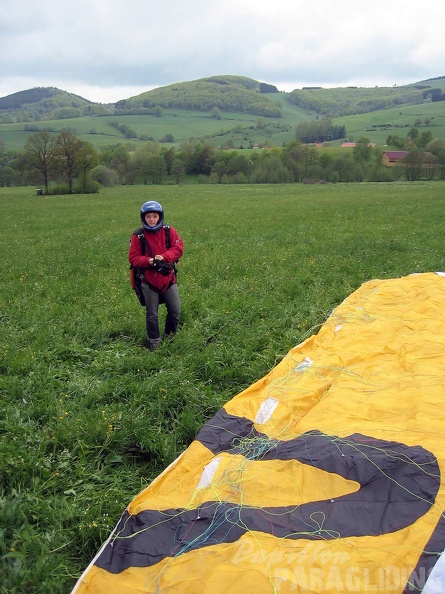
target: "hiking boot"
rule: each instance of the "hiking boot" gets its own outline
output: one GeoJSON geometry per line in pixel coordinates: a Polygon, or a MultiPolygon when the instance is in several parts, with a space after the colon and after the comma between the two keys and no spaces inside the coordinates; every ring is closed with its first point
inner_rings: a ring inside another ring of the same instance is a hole
{"type": "Polygon", "coordinates": [[[153,351],[161,347],[161,339],[159,338],[157,339],[149,339],[148,342],[148,347],[150,351],[153,351]]]}

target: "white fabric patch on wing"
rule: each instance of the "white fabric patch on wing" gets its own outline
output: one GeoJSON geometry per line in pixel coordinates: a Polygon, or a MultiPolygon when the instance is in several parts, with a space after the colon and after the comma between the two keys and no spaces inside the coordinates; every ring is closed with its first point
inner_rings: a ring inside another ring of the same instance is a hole
{"type": "Polygon", "coordinates": [[[255,418],[254,423],[257,424],[263,424],[267,422],[270,418],[275,410],[279,402],[278,400],[274,398],[269,397],[262,402],[255,418]]]}
{"type": "Polygon", "coordinates": [[[295,367],[294,371],[297,372],[303,372],[313,364],[313,361],[308,357],[307,357],[295,367]]]}
{"type": "Polygon", "coordinates": [[[221,461],[222,457],[217,457],[210,461],[204,468],[197,486],[197,488],[204,488],[208,486],[212,481],[216,471],[221,461]]]}

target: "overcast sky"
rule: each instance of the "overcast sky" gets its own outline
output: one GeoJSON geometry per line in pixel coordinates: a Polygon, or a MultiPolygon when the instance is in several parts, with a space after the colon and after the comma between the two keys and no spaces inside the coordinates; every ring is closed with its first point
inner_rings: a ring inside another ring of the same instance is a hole
{"type": "Polygon", "coordinates": [[[445,75],[445,45],[444,40],[445,0],[159,0],[2,0],[0,7],[0,97],[31,88],[52,86],[101,103],[115,102],[157,87],[222,74],[240,75],[275,85],[283,92],[309,85],[326,86],[393,86],[445,75]]]}

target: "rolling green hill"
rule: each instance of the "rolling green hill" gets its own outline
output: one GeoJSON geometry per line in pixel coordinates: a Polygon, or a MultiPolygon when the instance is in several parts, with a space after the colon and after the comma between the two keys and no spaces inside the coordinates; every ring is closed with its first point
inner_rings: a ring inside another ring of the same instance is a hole
{"type": "Polygon", "coordinates": [[[277,118],[281,117],[281,104],[270,99],[270,91],[278,93],[276,88],[245,77],[225,75],[212,77],[189,82],[174,84],[149,91],[132,98],[117,102],[115,106],[116,111],[126,113],[135,111],[148,113],[154,108],[183,109],[197,111],[208,112],[215,108],[225,112],[231,112],[248,113],[253,115],[277,118]],[[268,91],[268,96],[262,93],[268,91]]]}
{"type": "Polygon", "coordinates": [[[393,134],[405,137],[411,127],[415,126],[422,130],[430,130],[433,137],[445,141],[445,102],[428,102],[414,105],[405,105],[363,114],[342,117],[335,120],[336,124],[345,124],[349,139],[355,140],[361,136],[368,137],[377,144],[385,144],[388,135],[393,134]]]}
{"type": "Polygon", "coordinates": [[[112,112],[111,107],[92,102],[77,95],[51,87],[38,87],[31,89],[15,93],[0,99],[0,113],[1,121],[5,123],[13,122],[36,121],[43,119],[64,119],[70,117],[78,117],[90,115],[98,115],[112,112]]]}
{"type": "Polygon", "coordinates": [[[404,136],[412,126],[429,128],[434,138],[445,139],[445,76],[400,87],[367,88],[305,89],[284,93],[272,86],[244,77],[225,75],[161,87],[118,102],[113,106],[94,103],[72,94],[52,88],[39,88],[21,92],[0,99],[0,139],[7,150],[21,151],[30,133],[46,129],[56,134],[65,129],[71,129],[81,140],[89,142],[100,148],[121,143],[135,145],[150,140],[161,142],[169,141],[177,145],[192,139],[200,139],[218,147],[249,148],[253,146],[276,146],[294,140],[297,123],[316,119],[324,115],[332,117],[335,124],[345,126],[347,139],[353,141],[364,135],[373,143],[384,145],[389,134],[404,136]]]}

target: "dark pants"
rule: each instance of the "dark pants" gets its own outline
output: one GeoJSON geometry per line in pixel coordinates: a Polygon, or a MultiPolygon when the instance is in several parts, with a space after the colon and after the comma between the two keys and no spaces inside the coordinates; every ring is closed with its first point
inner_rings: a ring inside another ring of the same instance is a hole
{"type": "Polygon", "coordinates": [[[165,304],[167,311],[164,334],[167,336],[175,333],[178,327],[180,311],[180,301],[178,288],[177,284],[173,284],[162,295],[151,289],[148,285],[143,283],[142,288],[145,300],[146,308],[146,320],[147,336],[149,340],[160,339],[160,333],[158,315],[158,310],[161,303],[165,304]]]}

